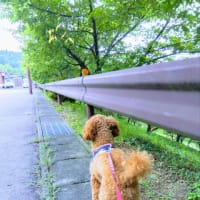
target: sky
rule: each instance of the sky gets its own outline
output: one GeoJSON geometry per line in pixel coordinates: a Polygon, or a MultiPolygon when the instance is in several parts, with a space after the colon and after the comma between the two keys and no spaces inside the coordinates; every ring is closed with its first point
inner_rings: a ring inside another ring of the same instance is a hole
{"type": "Polygon", "coordinates": [[[1,50],[17,51],[17,52],[21,51],[21,48],[22,44],[15,38],[13,33],[11,33],[15,31],[13,30],[16,30],[18,25],[16,24],[11,23],[8,19],[0,19],[0,50],[1,50]]]}

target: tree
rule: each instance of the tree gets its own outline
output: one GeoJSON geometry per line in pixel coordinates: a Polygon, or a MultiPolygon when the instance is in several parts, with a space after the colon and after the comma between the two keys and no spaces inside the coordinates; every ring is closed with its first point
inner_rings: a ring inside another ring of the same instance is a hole
{"type": "Polygon", "coordinates": [[[10,51],[4,50],[0,50],[0,64],[5,65],[9,65],[13,67],[14,68],[20,68],[21,62],[21,53],[17,52],[10,51]]]}
{"type": "Polygon", "coordinates": [[[21,69],[17,68],[13,68],[12,66],[8,65],[4,65],[0,64],[0,71],[3,71],[4,73],[4,71],[8,73],[10,75],[18,75],[23,76],[23,71],[22,73],[21,69]]]}
{"type": "Polygon", "coordinates": [[[0,0],[8,7],[10,18],[15,21],[21,21],[22,25],[20,31],[24,35],[26,43],[24,50],[24,66],[29,65],[32,71],[34,79],[44,82],[72,77],[80,75],[81,69],[89,69],[91,74],[131,67],[163,61],[165,59],[169,59],[174,55],[182,53],[187,53],[192,54],[200,52],[200,38],[199,15],[200,5],[198,1],[194,0],[157,0],[153,1],[147,0],[97,0],[76,0],[72,1],[54,0],[49,1],[37,0],[0,0]],[[128,46],[126,40],[128,38],[134,40],[142,40],[136,45],[128,46]]]}

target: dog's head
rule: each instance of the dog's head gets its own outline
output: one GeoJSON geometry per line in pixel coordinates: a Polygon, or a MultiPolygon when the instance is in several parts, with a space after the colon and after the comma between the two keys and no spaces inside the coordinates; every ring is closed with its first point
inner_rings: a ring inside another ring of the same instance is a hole
{"type": "Polygon", "coordinates": [[[94,141],[95,137],[98,133],[99,132],[104,131],[111,132],[113,137],[115,137],[119,135],[119,129],[117,121],[112,117],[110,115],[109,117],[102,115],[99,114],[92,116],[86,123],[83,130],[83,137],[85,140],[89,140],[94,141]]]}

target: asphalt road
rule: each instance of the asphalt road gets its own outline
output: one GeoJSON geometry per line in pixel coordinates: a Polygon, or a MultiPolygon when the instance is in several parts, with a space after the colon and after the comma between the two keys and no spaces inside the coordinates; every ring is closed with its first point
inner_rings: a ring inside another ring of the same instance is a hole
{"type": "Polygon", "coordinates": [[[31,142],[36,136],[36,129],[34,115],[34,100],[32,95],[30,95],[27,88],[23,88],[19,89],[11,88],[13,89],[0,89],[0,200],[35,200],[39,199],[37,194],[36,189],[34,184],[36,180],[37,158],[37,146],[31,142]]]}

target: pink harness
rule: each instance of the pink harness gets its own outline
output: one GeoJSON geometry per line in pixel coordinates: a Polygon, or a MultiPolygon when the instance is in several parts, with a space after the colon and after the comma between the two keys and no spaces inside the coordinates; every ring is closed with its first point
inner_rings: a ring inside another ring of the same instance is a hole
{"type": "Polygon", "coordinates": [[[123,198],[119,187],[117,183],[117,179],[115,173],[115,171],[113,163],[111,156],[111,152],[110,154],[112,146],[111,144],[106,144],[101,146],[94,152],[93,153],[93,159],[98,153],[103,152],[107,152],[108,154],[109,168],[110,166],[111,173],[115,182],[115,187],[117,198],[117,200],[123,200],[123,198]]]}

